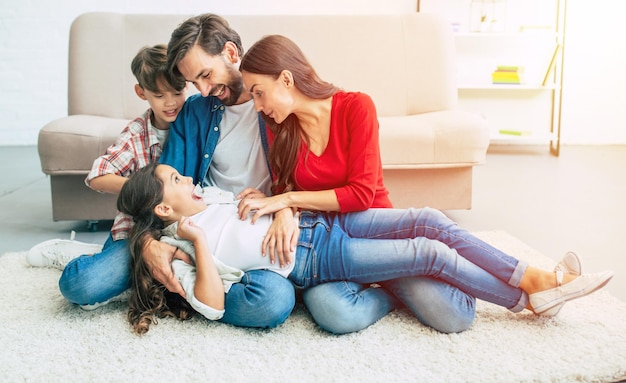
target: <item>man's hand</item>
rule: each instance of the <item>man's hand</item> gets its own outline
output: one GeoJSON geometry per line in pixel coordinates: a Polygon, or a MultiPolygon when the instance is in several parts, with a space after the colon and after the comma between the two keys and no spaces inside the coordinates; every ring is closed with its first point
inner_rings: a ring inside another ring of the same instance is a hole
{"type": "Polygon", "coordinates": [[[180,294],[183,298],[187,298],[185,292],[180,283],[174,275],[171,265],[171,263],[174,258],[182,260],[188,264],[192,264],[190,256],[173,246],[154,239],[150,238],[145,245],[142,255],[144,261],[153,278],[163,284],[170,292],[180,294]]]}
{"type": "Polygon", "coordinates": [[[262,244],[262,252],[263,256],[268,256],[267,251],[269,251],[270,261],[273,265],[278,257],[279,264],[282,269],[291,263],[291,252],[295,251],[299,235],[300,230],[294,219],[292,209],[286,208],[275,213],[274,220],[265,237],[262,244]]]}

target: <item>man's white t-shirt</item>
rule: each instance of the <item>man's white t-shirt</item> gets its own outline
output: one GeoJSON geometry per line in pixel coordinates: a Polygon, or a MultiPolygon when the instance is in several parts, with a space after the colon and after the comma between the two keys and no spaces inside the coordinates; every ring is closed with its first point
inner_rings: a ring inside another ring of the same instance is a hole
{"type": "Polygon", "coordinates": [[[220,126],[220,138],[216,147],[207,177],[208,184],[231,192],[236,195],[247,187],[254,187],[269,196],[271,192],[271,181],[259,131],[258,115],[254,108],[253,100],[241,104],[226,107],[220,126]]]}

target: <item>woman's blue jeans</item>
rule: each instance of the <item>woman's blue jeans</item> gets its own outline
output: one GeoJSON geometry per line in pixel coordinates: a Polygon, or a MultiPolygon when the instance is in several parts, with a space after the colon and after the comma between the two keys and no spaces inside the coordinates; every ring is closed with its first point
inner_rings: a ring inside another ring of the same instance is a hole
{"type": "MultiPolygon", "coordinates": [[[[356,331],[368,326],[399,305],[396,299],[384,289],[389,290],[414,312],[420,321],[442,332],[461,331],[469,326],[475,315],[474,297],[504,306],[515,312],[520,311],[526,306],[529,297],[518,287],[527,265],[495,248],[462,229],[442,213],[434,209],[371,209],[367,211],[340,215],[303,213],[300,245],[310,248],[305,257],[312,257],[312,278],[298,281],[308,287],[318,285],[306,290],[303,295],[305,303],[316,321],[324,329],[337,333],[356,331]],[[381,282],[385,289],[368,287],[369,282],[381,282]],[[351,280],[352,282],[339,282],[323,283],[332,280],[351,280]],[[394,241],[371,241],[371,239],[391,239],[394,241]],[[327,234],[332,226],[332,235],[327,234]]],[[[298,278],[305,277],[310,270],[300,270],[303,249],[300,249],[296,262],[297,272],[301,274],[298,278]]]]}
{"type": "MultiPolygon", "coordinates": [[[[105,302],[130,288],[131,280],[131,258],[128,240],[113,241],[110,234],[101,252],[93,255],[84,255],[74,259],[64,269],[59,282],[59,287],[63,296],[70,302],[80,305],[89,305],[105,302]]],[[[241,282],[233,285],[225,297],[225,316],[219,321],[243,327],[273,328],[284,322],[292,311],[295,304],[295,292],[292,283],[283,277],[271,271],[255,270],[246,273],[241,282]]]]}

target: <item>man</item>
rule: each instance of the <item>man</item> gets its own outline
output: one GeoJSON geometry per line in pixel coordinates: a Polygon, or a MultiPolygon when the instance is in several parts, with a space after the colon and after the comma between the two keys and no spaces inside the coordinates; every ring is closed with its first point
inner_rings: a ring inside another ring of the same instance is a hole
{"type": "MultiPolygon", "coordinates": [[[[270,178],[267,157],[267,142],[264,123],[255,111],[251,96],[244,86],[238,68],[244,51],[240,37],[223,18],[212,14],[203,14],[188,19],[173,32],[168,47],[168,64],[173,81],[190,81],[201,93],[188,99],[176,122],[172,124],[169,140],[160,162],[171,165],[184,175],[193,177],[195,183],[214,185],[238,194],[247,186],[252,186],[262,193],[269,195],[270,178]]],[[[346,333],[366,328],[394,309],[401,306],[400,301],[386,289],[345,282],[324,284],[307,290],[304,295],[305,304],[319,325],[326,330],[335,333],[346,333]]],[[[442,282],[427,278],[403,278],[386,284],[416,315],[422,322],[442,332],[456,332],[464,330],[473,322],[475,311],[475,300],[457,299],[458,290],[442,282]]],[[[288,209],[276,213],[276,221],[265,238],[270,248],[268,255],[283,263],[283,255],[296,245],[298,230],[294,226],[293,213],[288,209]]],[[[273,280],[271,284],[263,284],[258,287],[264,294],[273,295],[278,282],[273,280]]],[[[228,300],[225,317],[229,317],[228,300]]],[[[234,315],[246,315],[241,310],[234,315]]],[[[173,279],[171,270],[168,279],[173,279]]]]}
{"type": "MultiPolygon", "coordinates": [[[[255,187],[260,195],[269,194],[271,183],[269,166],[264,154],[268,150],[264,124],[254,109],[250,94],[244,91],[240,73],[237,68],[243,50],[238,34],[232,30],[223,18],[213,15],[200,15],[187,20],[173,31],[168,47],[168,67],[172,83],[182,86],[185,82],[191,82],[201,93],[188,98],[176,121],[171,125],[169,140],[159,161],[174,167],[182,174],[193,177],[194,183],[204,186],[213,185],[237,195],[247,187],[255,187]]],[[[234,284],[226,295],[225,314],[220,321],[243,327],[274,327],[284,322],[292,310],[295,303],[294,289],[290,282],[276,273],[265,270],[255,270],[246,273],[240,284],[234,284]]],[[[275,222],[267,235],[270,257],[274,259],[275,253],[282,260],[282,253],[296,246],[298,231],[291,209],[276,213],[275,222]]],[[[148,261],[154,276],[172,291],[180,292],[180,284],[176,281],[169,265],[169,260],[160,257],[157,247],[148,261]]]]}
{"type": "MultiPolygon", "coordinates": [[[[234,78],[225,82],[234,88],[222,87],[220,94],[204,92],[186,101],[183,93],[177,95],[179,104],[165,108],[159,103],[171,99],[165,91],[154,92],[158,96],[148,99],[157,116],[164,109],[163,131],[167,129],[168,135],[150,131],[151,123],[147,117],[136,123],[139,134],[131,135],[124,131],[120,140],[101,158],[95,161],[92,179],[98,177],[109,179],[110,173],[115,172],[119,175],[110,181],[117,189],[99,187],[106,191],[118,193],[127,176],[135,170],[132,166],[145,166],[146,162],[161,160],[183,168],[186,174],[194,174],[194,182],[217,185],[222,189],[239,192],[248,186],[254,186],[261,193],[269,193],[270,180],[269,167],[265,164],[260,132],[264,129],[252,107],[249,94],[242,91],[240,74],[228,60],[228,65],[216,66],[216,80],[234,78]]],[[[61,293],[70,301],[91,310],[118,299],[126,299],[126,291],[131,285],[131,253],[126,236],[132,225],[131,217],[125,216],[124,236],[117,240],[110,239],[105,246],[106,252],[99,252],[102,246],[71,241],[49,241],[30,250],[39,266],[51,265],[65,270],[60,282],[61,293]],[[79,257],[86,252],[98,254],[79,257]]],[[[271,271],[255,270],[245,274],[240,283],[234,284],[225,297],[226,314],[219,321],[239,326],[264,328],[277,326],[285,321],[295,305],[294,287],[287,279],[271,271]]],[[[191,262],[182,252],[162,251],[165,244],[152,240],[144,253],[151,255],[145,259],[152,275],[170,291],[185,296],[184,290],[172,274],[169,257],[176,256],[191,262]]],[[[173,90],[185,89],[185,80],[167,73],[175,64],[169,65],[166,49],[162,47],[162,54],[150,60],[156,67],[148,72],[155,77],[146,83],[157,82],[156,78],[160,75],[170,83],[173,90]]],[[[295,246],[290,239],[298,237],[292,211],[277,214],[277,224],[268,239],[288,238],[287,248],[295,246]]],[[[145,87],[136,71],[153,68],[133,62],[133,70],[142,88],[142,96],[145,87]]],[[[208,24],[203,29],[211,34],[216,27],[218,36],[222,27],[208,24]]],[[[185,26],[195,27],[192,20],[175,31],[173,37],[185,30],[185,26]]],[[[214,41],[224,41],[229,35],[214,41]]],[[[269,249],[275,249],[272,241],[269,249]]],[[[146,115],[153,116],[149,110],[146,115]]]]}

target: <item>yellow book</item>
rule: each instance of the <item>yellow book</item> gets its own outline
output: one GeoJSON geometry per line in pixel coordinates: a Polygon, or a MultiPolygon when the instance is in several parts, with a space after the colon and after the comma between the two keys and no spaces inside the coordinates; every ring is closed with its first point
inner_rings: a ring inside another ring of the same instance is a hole
{"type": "Polygon", "coordinates": [[[492,74],[492,79],[519,79],[520,77],[519,73],[513,72],[495,72],[493,73],[492,74]]]}
{"type": "Polygon", "coordinates": [[[498,71],[512,71],[516,72],[520,70],[520,67],[518,66],[504,65],[500,65],[496,67],[497,72],[498,71]]]}

